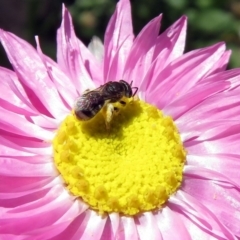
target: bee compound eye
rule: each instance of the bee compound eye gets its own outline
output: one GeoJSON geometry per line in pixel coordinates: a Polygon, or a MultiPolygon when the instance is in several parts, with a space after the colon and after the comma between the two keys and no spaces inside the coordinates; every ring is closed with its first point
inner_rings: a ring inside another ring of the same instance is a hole
{"type": "Polygon", "coordinates": [[[125,106],[126,104],[126,102],[121,100],[122,101],[119,101],[121,105],[125,106]]]}

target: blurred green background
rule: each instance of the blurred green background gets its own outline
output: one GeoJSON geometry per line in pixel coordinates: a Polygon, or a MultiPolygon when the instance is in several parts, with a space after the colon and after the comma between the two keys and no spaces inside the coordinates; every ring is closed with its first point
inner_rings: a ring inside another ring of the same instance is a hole
{"type": "MultiPolygon", "coordinates": [[[[34,36],[39,34],[41,45],[45,53],[55,59],[56,51],[56,31],[60,24],[61,20],[61,12],[62,2],[66,5],[71,12],[78,37],[87,45],[92,37],[96,35],[103,39],[105,29],[109,19],[115,8],[117,1],[111,0],[29,0],[0,0],[0,28],[10,31],[30,42],[34,45],[34,36]]],[[[135,34],[139,33],[143,26],[154,17],[163,12],[163,21],[161,31],[168,27],[182,15],[187,15],[189,20],[187,38],[186,51],[210,45],[220,41],[225,41],[227,44],[227,48],[232,50],[232,54],[229,68],[240,67],[240,0],[141,0],[131,0],[134,30],[135,34]]],[[[1,46],[0,47],[0,66],[11,67],[1,46]]]]}

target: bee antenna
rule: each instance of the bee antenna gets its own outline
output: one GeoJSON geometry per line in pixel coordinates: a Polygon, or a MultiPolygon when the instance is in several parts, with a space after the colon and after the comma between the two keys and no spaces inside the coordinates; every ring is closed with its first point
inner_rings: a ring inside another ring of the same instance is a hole
{"type": "Polygon", "coordinates": [[[133,98],[135,96],[138,90],[138,87],[132,87],[132,89],[136,89],[135,90],[132,96],[133,98]]]}

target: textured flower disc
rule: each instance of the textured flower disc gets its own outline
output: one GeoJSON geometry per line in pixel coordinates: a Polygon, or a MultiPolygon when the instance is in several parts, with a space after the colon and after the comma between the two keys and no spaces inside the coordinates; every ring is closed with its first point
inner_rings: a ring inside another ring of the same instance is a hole
{"type": "Polygon", "coordinates": [[[128,215],[134,215],[140,212],[151,210],[161,207],[178,188],[182,180],[182,172],[186,156],[186,152],[183,146],[178,132],[171,117],[167,116],[163,116],[162,112],[153,106],[141,101],[132,101],[112,120],[110,130],[106,130],[104,119],[102,114],[97,114],[92,120],[84,122],[80,121],[73,115],[69,115],[64,121],[60,127],[53,142],[54,150],[54,157],[57,167],[64,179],[70,192],[76,196],[81,197],[91,208],[96,210],[100,213],[109,212],[119,212],[128,215]]]}

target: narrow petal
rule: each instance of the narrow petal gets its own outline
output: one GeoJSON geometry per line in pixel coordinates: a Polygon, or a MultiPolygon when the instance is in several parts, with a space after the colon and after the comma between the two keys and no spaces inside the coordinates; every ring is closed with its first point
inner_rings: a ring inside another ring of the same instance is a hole
{"type": "Polygon", "coordinates": [[[59,239],[63,239],[80,240],[78,239],[85,240],[100,240],[103,232],[104,227],[106,223],[107,217],[102,217],[99,215],[94,211],[88,209],[82,213],[76,218],[72,221],[68,228],[55,238],[52,239],[56,240],[59,239]]]}
{"type": "MultiPolygon", "coordinates": [[[[183,140],[186,142],[197,136],[199,139],[191,142],[191,146],[203,142],[203,138],[205,140],[210,139],[219,136],[219,139],[224,142],[228,140],[228,135],[232,132],[237,131],[232,134],[238,133],[239,128],[238,123],[238,117],[240,113],[239,104],[240,104],[238,99],[236,96],[240,90],[234,90],[236,91],[223,92],[209,97],[202,102],[185,113],[177,119],[176,123],[178,127],[182,134],[183,140]],[[221,100],[224,98],[224,101],[221,100]],[[226,125],[227,120],[228,124],[226,125]],[[208,127],[211,125],[211,128],[208,127]]],[[[229,137],[235,139],[234,135],[229,137]]],[[[204,144],[208,144],[206,141],[204,144]]],[[[189,143],[187,143],[187,144],[189,147],[189,143]]]]}
{"type": "Polygon", "coordinates": [[[104,56],[104,81],[114,80],[122,78],[123,74],[123,70],[133,42],[134,37],[133,32],[132,25],[130,0],[122,0],[118,2],[116,9],[109,22],[105,33],[104,40],[105,51],[104,56]]]}
{"type": "Polygon", "coordinates": [[[73,202],[69,195],[66,191],[62,186],[57,185],[57,186],[53,188],[43,197],[36,201],[25,204],[11,209],[12,208],[1,209],[1,219],[0,232],[2,233],[23,234],[34,230],[42,227],[51,225],[59,219],[71,206],[73,202]],[[39,219],[44,219],[40,222],[39,219]],[[29,224],[30,221],[33,224],[29,224]],[[18,226],[17,228],[13,226],[18,226]]]}
{"type": "Polygon", "coordinates": [[[0,158],[0,163],[1,167],[0,171],[0,175],[8,176],[23,177],[30,177],[37,176],[35,177],[48,176],[56,176],[59,174],[53,162],[49,163],[38,164],[34,163],[30,164],[30,163],[23,162],[13,158],[0,158]],[[20,172],[19,168],[20,169],[22,170],[20,172]],[[13,166],[15,167],[10,167],[13,166]]]}
{"type": "Polygon", "coordinates": [[[62,182],[59,177],[55,178],[43,177],[30,177],[26,178],[16,177],[5,177],[1,176],[0,179],[7,182],[4,184],[10,183],[12,188],[16,186],[15,185],[14,181],[18,181],[22,183],[26,182],[27,184],[25,187],[25,189],[21,188],[20,183],[19,185],[19,189],[16,189],[11,191],[8,189],[3,192],[1,192],[5,190],[1,190],[0,205],[5,208],[15,208],[38,200],[44,197],[53,187],[62,185],[62,182]],[[32,181],[32,183],[28,182],[32,181]]]}
{"type": "Polygon", "coordinates": [[[55,130],[61,121],[61,119],[55,119],[51,117],[47,116],[43,113],[41,113],[43,109],[43,107],[42,103],[38,101],[39,104],[36,104],[36,98],[32,95],[28,96],[25,92],[22,86],[15,75],[11,74],[11,75],[6,72],[4,72],[5,77],[3,78],[6,81],[1,84],[6,87],[5,89],[8,96],[6,96],[7,98],[3,100],[5,101],[1,106],[6,109],[15,113],[17,113],[21,115],[25,115],[28,118],[32,119],[32,120],[36,125],[49,129],[51,128],[55,130]],[[15,97],[11,98],[12,94],[15,97]],[[7,79],[6,76],[10,75],[7,79]]]}
{"type": "Polygon", "coordinates": [[[231,50],[227,50],[229,51],[225,51],[218,61],[215,64],[209,72],[208,75],[212,75],[212,74],[220,72],[224,72],[226,69],[229,62],[229,61],[231,54],[231,50]]]}
{"type": "Polygon", "coordinates": [[[111,226],[113,234],[114,239],[116,239],[116,235],[119,227],[120,217],[118,213],[111,213],[110,215],[109,213],[109,218],[111,222],[111,226]]]}
{"type": "Polygon", "coordinates": [[[161,234],[160,229],[159,229],[154,216],[152,212],[146,212],[142,214],[139,217],[135,218],[135,221],[140,238],[141,239],[143,240],[148,239],[155,240],[159,240],[163,239],[161,234]]]}
{"type": "Polygon", "coordinates": [[[79,94],[85,90],[94,88],[102,83],[102,66],[98,63],[94,57],[84,44],[76,37],[73,26],[71,17],[67,9],[63,5],[62,14],[62,23],[57,33],[57,59],[58,63],[64,72],[72,79],[73,83],[79,94]],[[93,80],[95,83],[94,85],[93,80]]]}
{"type": "Polygon", "coordinates": [[[116,239],[114,235],[112,227],[110,218],[109,217],[108,215],[104,228],[104,229],[101,236],[100,240],[104,240],[106,239],[110,240],[114,240],[116,239]]]}
{"type": "MultiPolygon", "coordinates": [[[[29,104],[24,103],[14,92],[9,85],[9,82],[14,81],[16,84],[18,81],[16,74],[10,70],[0,67],[0,73],[1,93],[0,99],[1,103],[1,107],[5,108],[17,113],[29,115],[30,114],[36,114],[36,112],[32,106],[30,106],[30,102],[27,103],[29,104]]],[[[18,85],[21,90],[20,90],[23,95],[25,93],[23,89],[19,83],[18,85]]],[[[25,99],[29,99],[28,98],[26,94],[24,95],[25,99]]]]}
{"type": "Polygon", "coordinates": [[[9,132],[17,134],[21,136],[34,137],[43,140],[52,140],[54,135],[55,134],[51,131],[45,130],[30,122],[23,116],[14,113],[6,110],[0,107],[0,129],[7,131],[5,132],[9,132]],[[17,122],[18,124],[15,123],[17,122]]]}
{"type": "Polygon", "coordinates": [[[23,147],[19,147],[17,144],[12,144],[7,141],[4,142],[5,139],[0,137],[1,145],[0,152],[0,156],[11,156],[9,157],[16,156],[33,156],[34,154],[32,152],[22,148],[23,147]]]}
{"type": "Polygon", "coordinates": [[[228,239],[235,240],[236,238],[232,232],[222,223],[220,221],[214,214],[197,200],[186,193],[180,190],[178,190],[177,194],[169,199],[169,203],[170,207],[174,208],[179,212],[187,216],[190,221],[200,228],[203,233],[203,235],[209,235],[209,238],[222,239],[228,239]]]}
{"type": "Polygon", "coordinates": [[[84,228],[81,228],[81,234],[79,230],[78,233],[80,234],[76,234],[73,239],[79,240],[77,239],[86,240],[96,240],[101,239],[102,234],[106,223],[107,217],[105,216],[103,217],[101,216],[97,213],[95,211],[89,210],[90,215],[89,216],[89,220],[87,224],[84,228]]]}
{"type": "Polygon", "coordinates": [[[199,84],[195,87],[191,89],[185,94],[182,95],[179,93],[176,94],[175,99],[172,99],[172,102],[167,105],[163,108],[164,113],[173,117],[173,119],[177,120],[180,116],[184,114],[192,108],[196,106],[203,101],[211,96],[223,91],[229,89],[231,85],[229,82],[225,81],[220,82],[204,81],[199,84]]]}
{"type": "MultiPolygon", "coordinates": [[[[145,99],[145,92],[149,84],[154,80],[153,77],[155,75],[159,75],[164,68],[173,61],[182,55],[184,50],[185,45],[186,31],[187,20],[185,16],[183,16],[159,36],[158,35],[152,59],[153,61],[146,74],[140,82],[138,81],[140,95],[142,96],[144,95],[143,99],[145,99]]],[[[158,81],[160,80],[162,79],[158,79],[158,81]]]]}
{"type": "MultiPolygon", "coordinates": [[[[213,169],[211,174],[213,177],[209,179],[205,178],[206,174],[203,168],[196,167],[187,168],[184,172],[185,174],[185,178],[182,190],[186,192],[193,197],[194,197],[204,205],[208,207],[216,216],[221,222],[225,224],[236,236],[240,236],[240,197],[239,188],[237,189],[230,187],[231,183],[228,183],[228,187],[221,186],[223,179],[216,180],[215,175],[213,169]]],[[[225,181],[227,181],[227,177],[225,177],[225,181]]],[[[220,175],[219,173],[216,175],[220,175]]]]}
{"type": "Polygon", "coordinates": [[[130,81],[128,82],[133,81],[133,86],[137,86],[141,83],[142,79],[147,72],[153,60],[153,56],[157,39],[159,32],[162,15],[159,16],[155,18],[146,25],[135,39],[126,62],[124,70],[124,79],[130,81]],[[148,36],[150,37],[145,37],[148,36]]]}
{"type": "Polygon", "coordinates": [[[85,204],[83,204],[77,200],[75,200],[69,207],[65,213],[61,216],[58,219],[54,224],[50,225],[28,232],[29,237],[28,240],[34,239],[38,240],[47,239],[58,239],[68,239],[70,232],[67,238],[61,238],[62,235],[65,231],[78,216],[85,212],[87,208],[85,204]]]}
{"type": "Polygon", "coordinates": [[[162,33],[160,35],[157,40],[157,43],[155,48],[154,53],[153,59],[157,58],[161,52],[165,49],[167,49],[168,53],[166,57],[166,61],[162,61],[162,66],[160,63],[159,66],[162,69],[176,59],[181,56],[182,56],[185,48],[186,35],[187,21],[187,16],[183,16],[162,33]]]}
{"type": "Polygon", "coordinates": [[[171,209],[167,206],[166,206],[162,209],[161,213],[159,210],[155,215],[155,219],[159,229],[160,229],[162,237],[162,239],[177,239],[192,240],[191,235],[190,237],[189,231],[176,210],[175,209],[171,209]]]}
{"type": "Polygon", "coordinates": [[[18,240],[27,240],[28,236],[27,235],[23,235],[19,236],[12,234],[1,234],[0,232],[0,239],[3,240],[13,240],[11,239],[18,240]]]}
{"type": "Polygon", "coordinates": [[[88,46],[88,48],[90,51],[95,57],[99,62],[102,62],[104,58],[104,47],[102,42],[101,39],[95,36],[94,36],[88,46]]]}
{"type": "Polygon", "coordinates": [[[146,97],[146,100],[151,103],[157,105],[157,107],[161,109],[165,107],[177,94],[184,94],[191,88],[197,84],[208,72],[217,60],[223,53],[225,49],[225,44],[217,44],[210,47],[190,52],[184,55],[176,60],[169,65],[159,74],[153,76],[153,80],[147,89],[148,93],[146,97]],[[161,83],[156,79],[162,79],[161,83]]]}
{"type": "Polygon", "coordinates": [[[77,217],[73,219],[69,219],[67,228],[63,228],[61,233],[57,235],[58,236],[52,238],[52,240],[67,239],[77,239],[77,236],[80,240],[81,232],[78,233],[78,231],[81,226],[82,225],[86,227],[87,222],[89,218],[89,210],[86,209],[86,206],[83,207],[84,210],[80,212],[78,216],[77,217]]]}
{"type": "Polygon", "coordinates": [[[78,97],[75,87],[72,82],[59,68],[57,64],[51,59],[42,53],[42,51],[40,47],[39,40],[37,37],[35,37],[37,45],[37,50],[44,64],[49,77],[54,84],[56,88],[61,95],[64,100],[63,103],[67,103],[68,108],[73,106],[74,100],[78,97]]]}
{"type": "Polygon", "coordinates": [[[56,118],[62,119],[68,111],[64,106],[60,97],[55,87],[47,75],[46,70],[42,62],[35,49],[31,45],[12,34],[1,30],[0,33],[0,38],[3,45],[10,61],[18,77],[22,84],[32,90],[33,92],[49,112],[51,114],[56,118]],[[18,59],[22,59],[21,63],[18,59]],[[28,80],[31,79],[31,81],[28,80]]]}
{"type": "Polygon", "coordinates": [[[3,136],[0,135],[1,148],[0,149],[0,156],[31,156],[37,154],[48,156],[52,156],[52,146],[48,143],[44,142],[34,141],[31,139],[25,138],[21,138],[14,136],[7,135],[3,136]]]}
{"type": "Polygon", "coordinates": [[[240,163],[239,158],[240,160],[240,155],[239,155],[227,153],[223,154],[214,154],[188,155],[187,157],[187,161],[188,165],[193,166],[197,166],[202,168],[202,167],[217,171],[218,172],[223,174],[233,181],[233,182],[237,183],[239,179],[239,175],[240,163]]]}
{"type": "MultiPolygon", "coordinates": [[[[39,192],[45,189],[49,189],[56,185],[60,184],[60,186],[63,182],[60,177],[50,176],[52,177],[45,177],[39,176],[29,177],[7,176],[0,175],[0,177],[3,182],[1,182],[0,187],[0,194],[1,192],[0,198],[3,199],[10,201],[10,199],[15,200],[13,199],[18,199],[24,196],[39,192]]],[[[17,201],[11,203],[15,205],[11,207],[21,205],[21,202],[17,201]]],[[[32,201],[26,199],[26,203],[32,201]]]]}
{"type": "Polygon", "coordinates": [[[137,230],[136,225],[133,218],[131,217],[121,216],[120,221],[120,222],[118,230],[116,237],[116,239],[133,240],[138,240],[139,238],[139,236],[137,230]]]}
{"type": "Polygon", "coordinates": [[[230,82],[231,86],[231,89],[228,90],[230,90],[240,86],[240,70],[239,68],[237,69],[233,69],[221,72],[214,74],[211,75],[202,80],[202,82],[206,82],[210,81],[215,82],[227,81],[230,82]]]}

